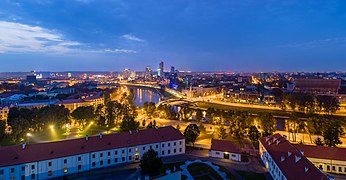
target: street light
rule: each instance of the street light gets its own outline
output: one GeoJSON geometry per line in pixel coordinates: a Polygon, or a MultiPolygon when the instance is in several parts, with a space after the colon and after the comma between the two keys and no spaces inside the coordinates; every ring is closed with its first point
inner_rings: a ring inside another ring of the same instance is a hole
{"type": "Polygon", "coordinates": [[[27,144],[29,144],[29,139],[32,135],[29,133],[26,134],[27,138],[27,144]]]}
{"type": "Polygon", "coordinates": [[[50,125],[49,128],[52,129],[54,128],[54,125],[50,125]]]}

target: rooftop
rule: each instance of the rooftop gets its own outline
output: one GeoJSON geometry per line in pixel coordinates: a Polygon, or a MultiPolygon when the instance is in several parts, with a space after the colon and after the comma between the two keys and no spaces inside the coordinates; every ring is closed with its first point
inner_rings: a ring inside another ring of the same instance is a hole
{"type": "Polygon", "coordinates": [[[165,127],[141,130],[130,133],[128,132],[124,132],[106,135],[103,135],[101,140],[100,136],[95,136],[89,137],[87,141],[86,138],[81,138],[69,140],[27,145],[24,149],[19,145],[4,147],[0,147],[0,167],[5,166],[9,166],[31,162],[35,162],[45,160],[64,157],[86,153],[128,147],[154,143],[184,139],[184,138],[180,131],[171,126],[167,126],[165,127]]]}
{"type": "Polygon", "coordinates": [[[233,153],[237,153],[239,154],[241,153],[241,149],[235,144],[231,141],[224,140],[220,140],[212,139],[211,144],[211,150],[218,151],[233,153]]]}
{"type": "Polygon", "coordinates": [[[311,158],[318,158],[322,159],[335,160],[346,161],[346,148],[329,147],[321,146],[306,145],[302,144],[296,144],[298,145],[293,145],[302,152],[303,152],[306,157],[311,158]]]}
{"type": "Polygon", "coordinates": [[[325,179],[329,179],[309,161],[299,150],[283,137],[279,134],[274,134],[276,135],[260,138],[260,142],[265,148],[269,154],[273,159],[284,175],[288,179],[325,179]]]}

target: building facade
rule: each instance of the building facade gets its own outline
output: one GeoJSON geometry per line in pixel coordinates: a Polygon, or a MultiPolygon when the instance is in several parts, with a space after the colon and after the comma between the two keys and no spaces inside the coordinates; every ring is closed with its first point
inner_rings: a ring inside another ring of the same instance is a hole
{"type": "Polygon", "coordinates": [[[260,138],[259,141],[259,153],[260,157],[264,164],[266,168],[274,180],[308,179],[316,179],[325,180],[330,179],[314,166],[303,154],[288,141],[285,138],[278,134],[274,134],[276,135],[260,138]]]}
{"type": "Polygon", "coordinates": [[[171,156],[185,153],[185,140],[180,131],[170,126],[136,131],[125,132],[107,135],[102,135],[62,141],[28,145],[25,144],[0,148],[0,180],[23,179],[49,179],[87,171],[99,168],[111,166],[119,164],[139,161],[145,152],[151,148],[158,152],[159,157],[171,156]]]}
{"type": "Polygon", "coordinates": [[[209,152],[209,156],[218,158],[227,159],[235,161],[241,161],[241,149],[236,145],[233,142],[224,140],[218,140],[212,139],[211,143],[211,147],[209,152]]]}
{"type": "Polygon", "coordinates": [[[294,146],[297,147],[316,167],[324,172],[329,173],[342,174],[346,174],[346,149],[344,148],[331,147],[317,146],[298,144],[294,146]]]}

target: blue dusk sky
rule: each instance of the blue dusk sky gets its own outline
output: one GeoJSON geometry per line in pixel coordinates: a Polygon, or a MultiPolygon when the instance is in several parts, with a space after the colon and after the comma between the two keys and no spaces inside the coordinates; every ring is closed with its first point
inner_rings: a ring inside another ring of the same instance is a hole
{"type": "Polygon", "coordinates": [[[346,1],[319,0],[185,0],[0,0],[0,71],[28,71],[32,70],[51,71],[87,70],[114,71],[119,71],[125,68],[136,70],[144,70],[148,64],[155,70],[161,60],[165,62],[166,70],[173,65],[179,70],[252,72],[267,71],[346,71],[346,1]]]}

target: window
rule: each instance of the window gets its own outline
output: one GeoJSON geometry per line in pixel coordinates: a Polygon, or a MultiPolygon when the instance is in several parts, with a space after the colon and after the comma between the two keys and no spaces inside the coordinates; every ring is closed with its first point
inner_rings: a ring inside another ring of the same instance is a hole
{"type": "Polygon", "coordinates": [[[219,155],[221,153],[217,152],[216,151],[216,155],[219,155]]]}
{"type": "Polygon", "coordinates": [[[129,153],[131,153],[131,148],[129,148],[129,153]]]}
{"type": "Polygon", "coordinates": [[[14,173],[15,171],[15,169],[13,168],[11,168],[11,173],[14,173]]]}
{"type": "Polygon", "coordinates": [[[118,153],[118,151],[114,151],[115,155],[119,154],[118,153]]]}
{"type": "Polygon", "coordinates": [[[125,161],[125,157],[122,157],[122,161],[124,162],[125,161]]]}
{"type": "Polygon", "coordinates": [[[170,150],[168,150],[168,154],[170,154],[170,150]]]}
{"type": "Polygon", "coordinates": [[[330,171],[330,167],[331,166],[327,165],[327,170],[330,171]]]}
{"type": "Polygon", "coordinates": [[[176,149],[174,149],[174,153],[176,153],[176,149]]]}
{"type": "Polygon", "coordinates": [[[144,150],[142,151],[145,151],[145,147],[141,148],[144,150]]]}
{"type": "Polygon", "coordinates": [[[118,162],[118,158],[115,158],[114,161],[116,164],[118,162]]]}
{"type": "Polygon", "coordinates": [[[344,172],[346,172],[346,166],[344,169],[344,172]]]}
{"type": "Polygon", "coordinates": [[[65,167],[63,170],[64,173],[67,173],[68,171],[67,167],[66,169],[65,167]]]}
{"type": "Polygon", "coordinates": [[[92,158],[95,158],[97,156],[94,154],[93,153],[92,158]]]}
{"type": "Polygon", "coordinates": [[[101,159],[100,164],[101,167],[103,165],[103,161],[101,159]]]}
{"type": "Polygon", "coordinates": [[[133,156],[129,156],[129,161],[131,161],[132,157],[133,156]]]}
{"type": "Polygon", "coordinates": [[[174,146],[176,146],[176,142],[174,142],[174,146]]]}
{"type": "Polygon", "coordinates": [[[138,152],[138,148],[135,148],[135,151],[138,152]]]}
{"type": "Polygon", "coordinates": [[[126,153],[125,152],[125,150],[122,150],[122,154],[126,153]]]}
{"type": "Polygon", "coordinates": [[[0,170],[0,175],[3,175],[4,174],[4,170],[0,170]]]}
{"type": "Polygon", "coordinates": [[[78,170],[81,170],[82,166],[80,165],[78,165],[78,170]]]}
{"type": "Polygon", "coordinates": [[[164,144],[162,144],[162,147],[164,147],[164,144]]]}
{"type": "Polygon", "coordinates": [[[109,160],[108,158],[107,163],[110,164],[111,162],[110,158],[109,160]]]}
{"type": "Polygon", "coordinates": [[[64,164],[68,163],[67,162],[67,159],[64,159],[64,164]]]}
{"type": "Polygon", "coordinates": [[[31,174],[31,179],[35,179],[35,174],[31,174]]]}
{"type": "Polygon", "coordinates": [[[48,166],[52,166],[52,162],[48,162],[48,166]]]}
{"type": "Polygon", "coordinates": [[[52,176],[52,171],[50,169],[48,172],[48,176],[52,176]]]}
{"type": "Polygon", "coordinates": [[[162,155],[164,155],[164,151],[162,151],[162,155]]]}
{"type": "Polygon", "coordinates": [[[342,167],[339,167],[339,172],[342,172],[342,167]]]}
{"type": "Polygon", "coordinates": [[[158,145],[156,145],[156,148],[158,148],[158,145]]]}
{"type": "Polygon", "coordinates": [[[168,143],[168,147],[170,147],[170,143],[168,143]]]}
{"type": "Polygon", "coordinates": [[[103,153],[100,153],[100,157],[103,157],[103,153]]]}
{"type": "Polygon", "coordinates": [[[25,175],[22,175],[21,178],[21,180],[25,180],[25,175]]]}
{"type": "Polygon", "coordinates": [[[92,166],[95,167],[96,163],[94,162],[92,162],[92,166]]]}
{"type": "Polygon", "coordinates": [[[152,149],[152,145],[150,145],[150,149],[152,149]]]}
{"type": "Polygon", "coordinates": [[[31,168],[32,170],[35,169],[35,165],[31,165],[31,168]]]}
{"type": "Polygon", "coordinates": [[[79,156],[78,159],[78,161],[81,161],[81,156],[79,156]]]}
{"type": "Polygon", "coordinates": [[[182,145],[182,141],[179,141],[179,144],[182,145]]]}
{"type": "Polygon", "coordinates": [[[332,170],[335,171],[336,170],[335,166],[332,166],[332,170]]]}
{"type": "Polygon", "coordinates": [[[179,148],[179,152],[182,152],[182,148],[179,148]]]}
{"type": "Polygon", "coordinates": [[[21,169],[23,171],[25,171],[25,166],[22,166],[21,169]]]}
{"type": "Polygon", "coordinates": [[[321,165],[319,165],[319,169],[321,169],[322,171],[323,167],[322,165],[321,165]]]}
{"type": "Polygon", "coordinates": [[[230,155],[233,157],[236,157],[236,155],[234,154],[230,155]]]}

